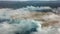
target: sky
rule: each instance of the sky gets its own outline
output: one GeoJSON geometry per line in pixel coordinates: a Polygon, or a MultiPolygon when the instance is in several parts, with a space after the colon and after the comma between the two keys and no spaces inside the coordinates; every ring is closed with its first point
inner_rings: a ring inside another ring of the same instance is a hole
{"type": "Polygon", "coordinates": [[[60,1],[58,0],[0,0],[1,1],[60,1]]]}

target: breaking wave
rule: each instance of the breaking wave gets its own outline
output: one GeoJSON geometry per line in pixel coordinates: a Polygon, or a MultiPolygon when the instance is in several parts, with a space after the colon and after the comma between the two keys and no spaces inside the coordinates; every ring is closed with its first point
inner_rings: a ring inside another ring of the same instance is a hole
{"type": "MultiPolygon", "coordinates": [[[[0,34],[60,34],[60,27],[53,27],[52,29],[49,25],[49,28],[46,29],[41,27],[43,22],[42,21],[37,21],[33,19],[29,19],[30,18],[26,19],[25,17],[31,17],[30,13],[31,14],[31,12],[38,12],[38,10],[41,12],[42,10],[52,9],[52,11],[54,11],[52,8],[49,7],[33,7],[33,6],[27,6],[26,8],[15,9],[15,10],[14,9],[9,9],[9,8],[2,8],[2,9],[0,9],[0,34]],[[46,9],[46,8],[48,8],[46,9]]],[[[52,18],[54,18],[55,20],[56,14],[53,13],[53,14],[51,14],[49,16],[48,15],[47,16],[46,15],[43,17],[45,19],[47,18],[47,21],[48,19],[52,19],[53,20],[52,18]],[[52,17],[51,17],[52,16],[52,17]],[[48,17],[48,18],[47,17],[48,17]]],[[[58,18],[58,17],[57,17],[58,18]]]]}

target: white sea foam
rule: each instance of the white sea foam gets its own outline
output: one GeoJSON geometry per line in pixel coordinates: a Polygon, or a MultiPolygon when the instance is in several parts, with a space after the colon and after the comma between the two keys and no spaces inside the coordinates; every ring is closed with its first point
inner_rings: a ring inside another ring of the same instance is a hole
{"type": "MultiPolygon", "coordinates": [[[[15,11],[14,9],[4,8],[3,9],[0,9],[0,21],[3,21],[0,23],[0,34],[16,34],[19,33],[19,34],[27,34],[28,32],[27,31],[29,31],[31,34],[60,34],[60,27],[59,27],[60,25],[55,25],[58,26],[58,27],[56,27],[55,26],[53,28],[50,27],[46,29],[45,28],[41,28],[42,25],[40,24],[43,23],[42,21],[36,21],[32,19],[28,19],[26,20],[24,19],[24,20],[21,20],[21,19],[15,19],[14,17],[16,16],[17,17],[17,16],[28,16],[28,15],[30,16],[29,14],[30,14],[30,12],[34,11],[33,11],[38,9],[38,10],[42,8],[43,9],[42,7],[41,8],[40,7],[34,7],[32,6],[30,7],[29,6],[25,8],[16,9],[15,11]],[[32,28],[36,28],[37,31],[35,32],[32,30],[32,33],[31,30],[32,28]],[[3,22],[4,19],[9,19],[3,22]],[[10,17],[13,16],[13,18],[10,17]],[[13,19],[14,18],[14,19],[13,19]]],[[[52,14],[48,16],[48,15],[43,17],[43,18],[48,20],[48,19],[54,19],[60,17],[58,15],[52,14]]],[[[47,8],[49,8],[48,6],[47,8]]],[[[57,19],[57,20],[59,20],[57,19]]],[[[45,7],[46,8],[46,7],[45,7]]],[[[19,17],[20,18],[20,17],[19,17]]]]}

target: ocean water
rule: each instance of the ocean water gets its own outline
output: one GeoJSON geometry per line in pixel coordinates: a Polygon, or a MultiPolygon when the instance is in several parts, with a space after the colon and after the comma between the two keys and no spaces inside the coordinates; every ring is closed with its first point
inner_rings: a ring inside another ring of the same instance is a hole
{"type": "Polygon", "coordinates": [[[41,6],[49,6],[53,8],[55,8],[60,7],[60,2],[58,1],[47,1],[49,2],[45,1],[24,1],[26,2],[22,1],[23,2],[17,1],[0,1],[0,8],[11,8],[15,9],[22,8],[28,6],[40,7],[41,6]]]}
{"type": "Polygon", "coordinates": [[[31,1],[30,2],[29,1],[26,1],[26,2],[13,2],[13,1],[5,1],[5,2],[4,1],[0,1],[0,34],[60,34],[60,13],[59,12],[60,12],[60,5],[59,4],[60,4],[59,0],[58,2],[54,2],[52,1],[52,2],[45,2],[43,1],[43,2],[40,2],[39,1],[37,2],[37,1],[31,2],[31,1]],[[47,27],[46,26],[47,25],[47,27]],[[43,24],[43,25],[42,24],[43,24]],[[42,27],[43,26],[43,27],[42,27]]]}

